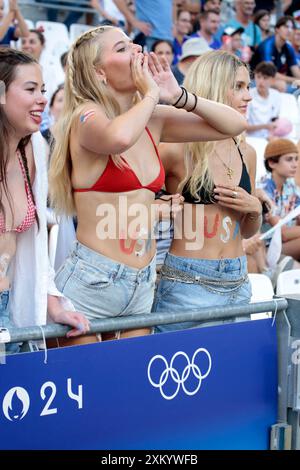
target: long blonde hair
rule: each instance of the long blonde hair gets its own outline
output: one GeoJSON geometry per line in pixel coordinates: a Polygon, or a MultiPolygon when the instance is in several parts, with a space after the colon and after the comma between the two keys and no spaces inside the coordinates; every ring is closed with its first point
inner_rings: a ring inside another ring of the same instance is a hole
{"type": "MultiPolygon", "coordinates": [[[[111,26],[102,26],[91,29],[79,36],[72,46],[68,54],[67,66],[64,93],[64,105],[62,113],[54,129],[55,143],[50,165],[49,178],[50,194],[51,204],[58,213],[64,213],[70,215],[75,214],[75,208],[71,180],[72,163],[71,161],[69,141],[71,128],[74,121],[78,116],[82,108],[82,104],[89,102],[93,102],[101,104],[108,118],[112,119],[120,114],[120,108],[118,103],[107,88],[107,86],[98,79],[95,70],[95,65],[101,63],[101,57],[102,47],[101,35],[109,31],[119,29],[111,26]]],[[[115,163],[120,165],[120,157],[112,156],[115,163]]]]}
{"type": "MultiPolygon", "coordinates": [[[[236,79],[236,75],[239,67],[243,66],[247,68],[247,65],[236,56],[225,51],[219,50],[205,53],[194,62],[188,71],[184,81],[184,85],[188,91],[207,99],[229,105],[228,96],[228,90],[234,87],[236,79]]],[[[208,159],[214,148],[216,142],[194,142],[184,144],[184,149],[186,172],[185,178],[180,184],[178,189],[182,189],[186,183],[191,194],[195,199],[199,199],[198,194],[202,187],[211,194],[214,184],[211,172],[208,165],[208,159]]]]}

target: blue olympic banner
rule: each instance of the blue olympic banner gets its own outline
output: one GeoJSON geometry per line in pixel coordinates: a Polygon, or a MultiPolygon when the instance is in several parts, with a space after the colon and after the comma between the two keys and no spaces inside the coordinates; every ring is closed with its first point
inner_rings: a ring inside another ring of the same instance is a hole
{"type": "Polygon", "coordinates": [[[0,449],[95,449],[99,450],[134,449],[268,449],[270,426],[276,422],[277,406],[277,358],[276,331],[269,320],[259,320],[183,331],[53,350],[48,351],[48,360],[44,365],[44,352],[28,353],[7,357],[7,363],[0,366],[0,449]]]}

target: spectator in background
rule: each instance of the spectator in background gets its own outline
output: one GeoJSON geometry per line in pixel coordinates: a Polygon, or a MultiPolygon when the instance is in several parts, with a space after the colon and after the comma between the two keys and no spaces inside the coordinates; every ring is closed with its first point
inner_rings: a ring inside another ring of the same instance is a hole
{"type": "Polygon", "coordinates": [[[197,58],[201,55],[211,50],[204,38],[192,38],[184,42],[182,49],[182,54],[179,59],[179,61],[172,69],[174,75],[179,85],[183,83],[186,74],[190,67],[197,58]]]}
{"type": "Polygon", "coordinates": [[[99,14],[100,18],[100,25],[112,25],[117,26],[125,30],[125,17],[120,11],[115,4],[113,0],[90,0],[90,6],[96,10],[99,14]]]}
{"type": "Polygon", "coordinates": [[[255,6],[256,5],[254,0],[235,0],[236,16],[230,20],[229,20],[225,27],[230,26],[237,29],[237,28],[242,27],[244,28],[244,32],[242,38],[243,46],[248,46],[254,49],[260,44],[261,40],[261,32],[259,27],[254,23],[252,19],[255,6]]]}
{"type": "Polygon", "coordinates": [[[152,48],[152,52],[154,52],[161,61],[162,56],[166,59],[170,66],[172,64],[174,56],[173,46],[171,42],[163,40],[158,40],[153,44],[152,48]]]}
{"type": "Polygon", "coordinates": [[[223,44],[222,49],[234,54],[245,62],[248,63],[251,58],[252,54],[251,50],[248,45],[243,47],[242,36],[244,29],[240,27],[236,29],[228,25],[223,31],[222,40],[223,44]]]}
{"type": "Polygon", "coordinates": [[[202,11],[207,11],[212,10],[217,11],[220,15],[221,11],[221,6],[222,0],[204,0],[202,3],[202,11]]]}
{"type": "Polygon", "coordinates": [[[221,46],[221,42],[217,39],[215,37],[220,25],[220,13],[216,10],[206,10],[200,14],[199,23],[199,30],[190,37],[201,37],[205,39],[208,45],[212,49],[219,49],[221,46]]]}
{"type": "Polygon", "coordinates": [[[270,12],[267,10],[265,10],[261,9],[263,10],[258,10],[254,15],[254,24],[256,24],[260,29],[262,41],[266,39],[270,36],[270,12]]]}
{"type": "Polygon", "coordinates": [[[189,35],[191,31],[191,18],[190,13],[186,10],[178,10],[177,14],[177,18],[174,27],[174,33],[173,46],[174,54],[173,65],[177,64],[178,60],[182,53],[182,44],[187,40],[189,35]]]}
{"type": "Polygon", "coordinates": [[[293,30],[291,37],[291,43],[294,49],[296,57],[298,68],[300,65],[300,27],[296,26],[293,30]]]}
{"type": "Polygon", "coordinates": [[[18,6],[17,0],[10,0],[8,13],[5,16],[4,11],[5,7],[4,0],[0,0],[0,46],[9,46],[11,41],[17,41],[21,37],[27,37],[29,34],[29,30],[20,10],[18,6]]]}
{"type": "MultiPolygon", "coordinates": [[[[44,53],[45,49],[45,37],[41,30],[37,29],[31,29],[28,37],[22,38],[21,45],[22,51],[30,55],[39,62],[42,68],[44,81],[46,89],[45,96],[49,104],[49,102],[53,94],[59,85],[64,82],[64,73],[59,63],[51,62],[51,58],[46,54],[44,53]]],[[[51,124],[49,114],[49,106],[47,105],[42,115],[42,122],[40,128],[41,132],[49,128],[51,124]]]]}
{"type": "Polygon", "coordinates": [[[274,130],[275,126],[274,120],[279,117],[280,109],[280,93],[271,87],[276,73],[276,68],[274,64],[270,62],[260,62],[254,70],[255,87],[250,89],[250,93],[252,97],[252,101],[248,104],[248,112],[247,116],[248,122],[248,126],[247,133],[251,136],[255,137],[268,138],[270,134],[270,131],[274,130]]]}
{"type": "Polygon", "coordinates": [[[173,20],[172,16],[173,0],[135,0],[136,8],[136,12],[135,16],[127,5],[125,0],[114,0],[114,2],[126,19],[131,24],[145,35],[145,44],[148,51],[151,51],[154,42],[159,39],[165,39],[171,41],[173,40],[172,29],[173,20]]]}
{"type": "MultiPolygon", "coordinates": [[[[265,166],[269,174],[263,178],[259,185],[266,193],[272,201],[274,205],[273,211],[265,217],[266,221],[272,226],[276,225],[279,221],[287,215],[296,207],[300,204],[300,191],[295,182],[294,178],[296,174],[298,165],[298,148],[293,142],[287,139],[277,139],[271,141],[266,147],[264,156],[265,160],[265,166]]],[[[296,260],[300,260],[300,232],[299,217],[291,221],[282,227],[282,253],[292,257],[296,260]]]]}
{"type": "Polygon", "coordinates": [[[43,76],[46,87],[46,97],[48,101],[52,98],[51,97],[58,86],[58,85],[64,81],[64,74],[59,64],[51,63],[49,56],[44,55],[45,45],[46,43],[44,34],[40,30],[36,29],[30,29],[28,37],[22,38],[21,45],[21,50],[31,55],[35,59],[37,60],[42,67],[43,72],[43,76]]]}
{"type": "Polygon", "coordinates": [[[41,132],[50,147],[51,147],[53,139],[53,127],[57,121],[60,115],[63,108],[64,98],[64,84],[61,84],[56,90],[52,96],[49,105],[49,125],[51,126],[41,132]]]}
{"type": "Polygon", "coordinates": [[[296,55],[293,46],[288,42],[295,27],[295,24],[293,18],[288,16],[284,16],[277,21],[275,28],[275,34],[261,43],[254,55],[252,65],[256,66],[259,62],[264,61],[273,62],[277,70],[274,82],[273,87],[280,91],[291,93],[295,91],[295,90],[292,84],[296,78],[300,79],[300,69],[297,63],[296,55]]]}

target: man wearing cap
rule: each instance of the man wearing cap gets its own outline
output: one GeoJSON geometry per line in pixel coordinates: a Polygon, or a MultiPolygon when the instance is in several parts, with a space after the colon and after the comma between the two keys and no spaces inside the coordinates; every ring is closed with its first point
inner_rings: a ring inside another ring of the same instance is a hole
{"type": "MultiPolygon", "coordinates": [[[[245,58],[243,52],[244,49],[241,36],[245,29],[241,27],[235,28],[231,26],[227,26],[223,31],[222,40],[222,49],[232,53],[241,58],[245,61],[248,62],[245,58]]],[[[248,46],[244,46],[249,50],[248,46]]]]}
{"type": "Polygon", "coordinates": [[[208,51],[212,50],[208,45],[204,38],[191,38],[184,42],[182,46],[182,54],[179,58],[179,62],[172,68],[173,73],[180,86],[182,84],[186,74],[188,70],[194,61],[201,55],[208,51]]]}
{"type": "Polygon", "coordinates": [[[220,13],[215,10],[206,10],[200,14],[199,23],[200,28],[197,32],[191,35],[191,37],[204,38],[209,46],[213,49],[219,49],[221,46],[221,42],[217,39],[215,37],[220,25],[220,13]]]}
{"type": "MultiPolygon", "coordinates": [[[[264,156],[265,160],[265,166],[269,174],[263,178],[259,185],[274,203],[274,208],[272,212],[267,214],[265,218],[268,223],[273,226],[275,225],[295,208],[300,204],[300,189],[296,185],[294,178],[298,167],[298,148],[293,142],[287,139],[277,139],[268,143],[266,147],[264,156]]],[[[283,254],[291,256],[298,261],[300,258],[300,230],[299,217],[287,223],[282,229],[282,250],[283,254]]]]}

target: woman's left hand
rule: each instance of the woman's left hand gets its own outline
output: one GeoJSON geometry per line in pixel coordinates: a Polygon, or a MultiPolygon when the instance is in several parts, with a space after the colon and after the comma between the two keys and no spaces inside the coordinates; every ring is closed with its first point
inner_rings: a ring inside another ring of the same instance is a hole
{"type": "Polygon", "coordinates": [[[259,216],[262,212],[262,207],[260,202],[258,198],[250,194],[242,188],[237,186],[223,185],[217,185],[214,190],[214,196],[217,201],[221,206],[229,208],[235,210],[244,214],[251,214],[259,216]]]}
{"type": "Polygon", "coordinates": [[[74,328],[67,333],[66,337],[73,337],[77,336],[82,335],[88,332],[90,328],[89,322],[85,316],[81,313],[74,311],[67,311],[63,310],[55,313],[55,322],[74,327],[74,328]]]}
{"type": "Polygon", "coordinates": [[[149,69],[151,73],[153,78],[159,87],[160,93],[160,101],[164,102],[171,105],[177,101],[181,94],[181,89],[178,83],[173,74],[169,64],[165,58],[161,58],[161,62],[157,57],[155,53],[151,52],[148,57],[149,57],[149,69]]]}

